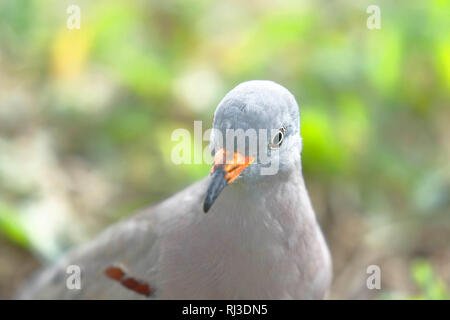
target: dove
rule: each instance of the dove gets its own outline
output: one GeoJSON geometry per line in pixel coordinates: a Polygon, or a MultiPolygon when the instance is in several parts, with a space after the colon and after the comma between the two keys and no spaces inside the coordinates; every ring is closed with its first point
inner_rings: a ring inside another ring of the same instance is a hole
{"type": "Polygon", "coordinates": [[[315,215],[303,178],[301,159],[302,145],[299,108],[295,98],[286,88],[272,81],[252,80],[240,84],[230,91],[217,106],[213,119],[213,129],[210,141],[213,163],[210,175],[161,202],[144,209],[109,227],[98,236],[77,248],[71,250],[53,265],[43,269],[20,291],[17,297],[23,299],[320,299],[326,298],[332,278],[332,262],[328,247],[315,215]],[[257,148],[250,147],[250,138],[242,140],[240,149],[233,142],[249,130],[255,131],[257,148]],[[68,267],[79,269],[79,286],[69,286],[72,275],[67,273],[68,267]]]}

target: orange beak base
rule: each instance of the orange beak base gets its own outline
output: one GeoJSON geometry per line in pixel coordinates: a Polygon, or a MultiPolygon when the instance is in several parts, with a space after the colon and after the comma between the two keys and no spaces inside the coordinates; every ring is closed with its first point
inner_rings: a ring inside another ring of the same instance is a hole
{"type": "Polygon", "coordinates": [[[244,157],[241,153],[235,152],[232,154],[228,153],[223,149],[221,149],[215,153],[214,163],[210,173],[211,175],[211,180],[208,187],[203,209],[206,214],[221,192],[226,186],[236,180],[244,169],[254,162],[254,157],[244,157]]]}

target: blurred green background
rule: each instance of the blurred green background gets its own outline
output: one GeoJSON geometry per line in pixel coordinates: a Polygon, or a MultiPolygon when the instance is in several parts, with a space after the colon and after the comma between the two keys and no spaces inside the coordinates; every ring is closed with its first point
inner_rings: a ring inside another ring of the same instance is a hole
{"type": "Polygon", "coordinates": [[[225,93],[242,81],[253,79],[270,79],[287,87],[299,101],[304,145],[303,162],[305,178],[314,206],[331,248],[334,264],[334,280],[331,298],[450,298],[450,50],[449,1],[223,1],[191,0],[147,1],[16,0],[0,2],[0,298],[9,298],[19,283],[40,265],[53,261],[69,248],[90,238],[110,224],[147,205],[162,199],[208,174],[208,165],[174,165],[169,157],[175,143],[169,138],[176,127],[193,131],[193,120],[202,120],[209,128],[214,109],[225,93]],[[372,264],[380,265],[382,275],[382,290],[368,290],[366,268],[372,264]],[[72,3],[81,7],[81,29],[68,30],[66,8],[72,3]],[[368,30],[366,8],[373,4],[381,7],[381,30],[368,30]]]}

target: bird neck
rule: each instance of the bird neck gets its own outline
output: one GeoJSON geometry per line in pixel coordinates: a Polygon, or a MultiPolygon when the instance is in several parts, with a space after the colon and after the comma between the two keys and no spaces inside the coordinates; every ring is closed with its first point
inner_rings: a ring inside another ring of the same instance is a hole
{"type": "Polygon", "coordinates": [[[262,217],[267,220],[283,218],[297,222],[298,218],[305,216],[310,217],[314,216],[313,210],[311,204],[306,188],[301,169],[301,165],[300,161],[296,161],[289,169],[280,171],[276,175],[270,176],[262,176],[257,180],[251,181],[244,179],[237,181],[226,188],[223,199],[228,202],[232,199],[235,214],[239,215],[239,219],[243,219],[242,214],[250,220],[254,219],[261,220],[262,217]]]}
{"type": "Polygon", "coordinates": [[[299,236],[317,228],[317,224],[305,186],[301,171],[293,171],[279,174],[259,182],[255,185],[251,186],[241,181],[236,181],[225,188],[208,214],[208,220],[198,224],[202,226],[197,232],[207,232],[208,236],[212,233],[222,247],[224,242],[231,248],[243,245],[242,250],[250,252],[259,252],[260,248],[265,248],[276,245],[286,246],[292,248],[298,246],[301,240],[299,236]]]}

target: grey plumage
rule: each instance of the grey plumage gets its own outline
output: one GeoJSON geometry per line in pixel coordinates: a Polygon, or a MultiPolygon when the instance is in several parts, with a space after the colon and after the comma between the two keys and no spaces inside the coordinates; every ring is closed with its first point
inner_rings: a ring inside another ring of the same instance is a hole
{"type": "MultiPolygon", "coordinates": [[[[266,156],[272,161],[279,161],[279,171],[274,175],[261,175],[260,171],[263,166],[257,155],[255,163],[247,167],[238,178],[222,191],[207,214],[203,213],[202,207],[211,177],[206,178],[192,185],[157,205],[148,208],[109,228],[97,238],[85,245],[69,253],[55,265],[41,272],[20,294],[20,298],[108,299],[121,298],[147,298],[126,288],[105,275],[104,271],[108,266],[120,264],[130,274],[147,283],[153,289],[150,298],[223,299],[312,299],[323,298],[329,287],[331,279],[331,261],[327,247],[315,217],[301,173],[301,143],[298,107],[293,96],[284,87],[269,81],[249,81],[238,86],[227,94],[216,110],[213,127],[223,132],[230,128],[275,129],[286,126],[286,134],[278,154],[268,149],[266,156]],[[66,286],[66,267],[73,264],[80,265],[82,272],[81,290],[69,290],[66,286]]],[[[217,152],[218,145],[212,136],[212,151],[217,152]]]]}

